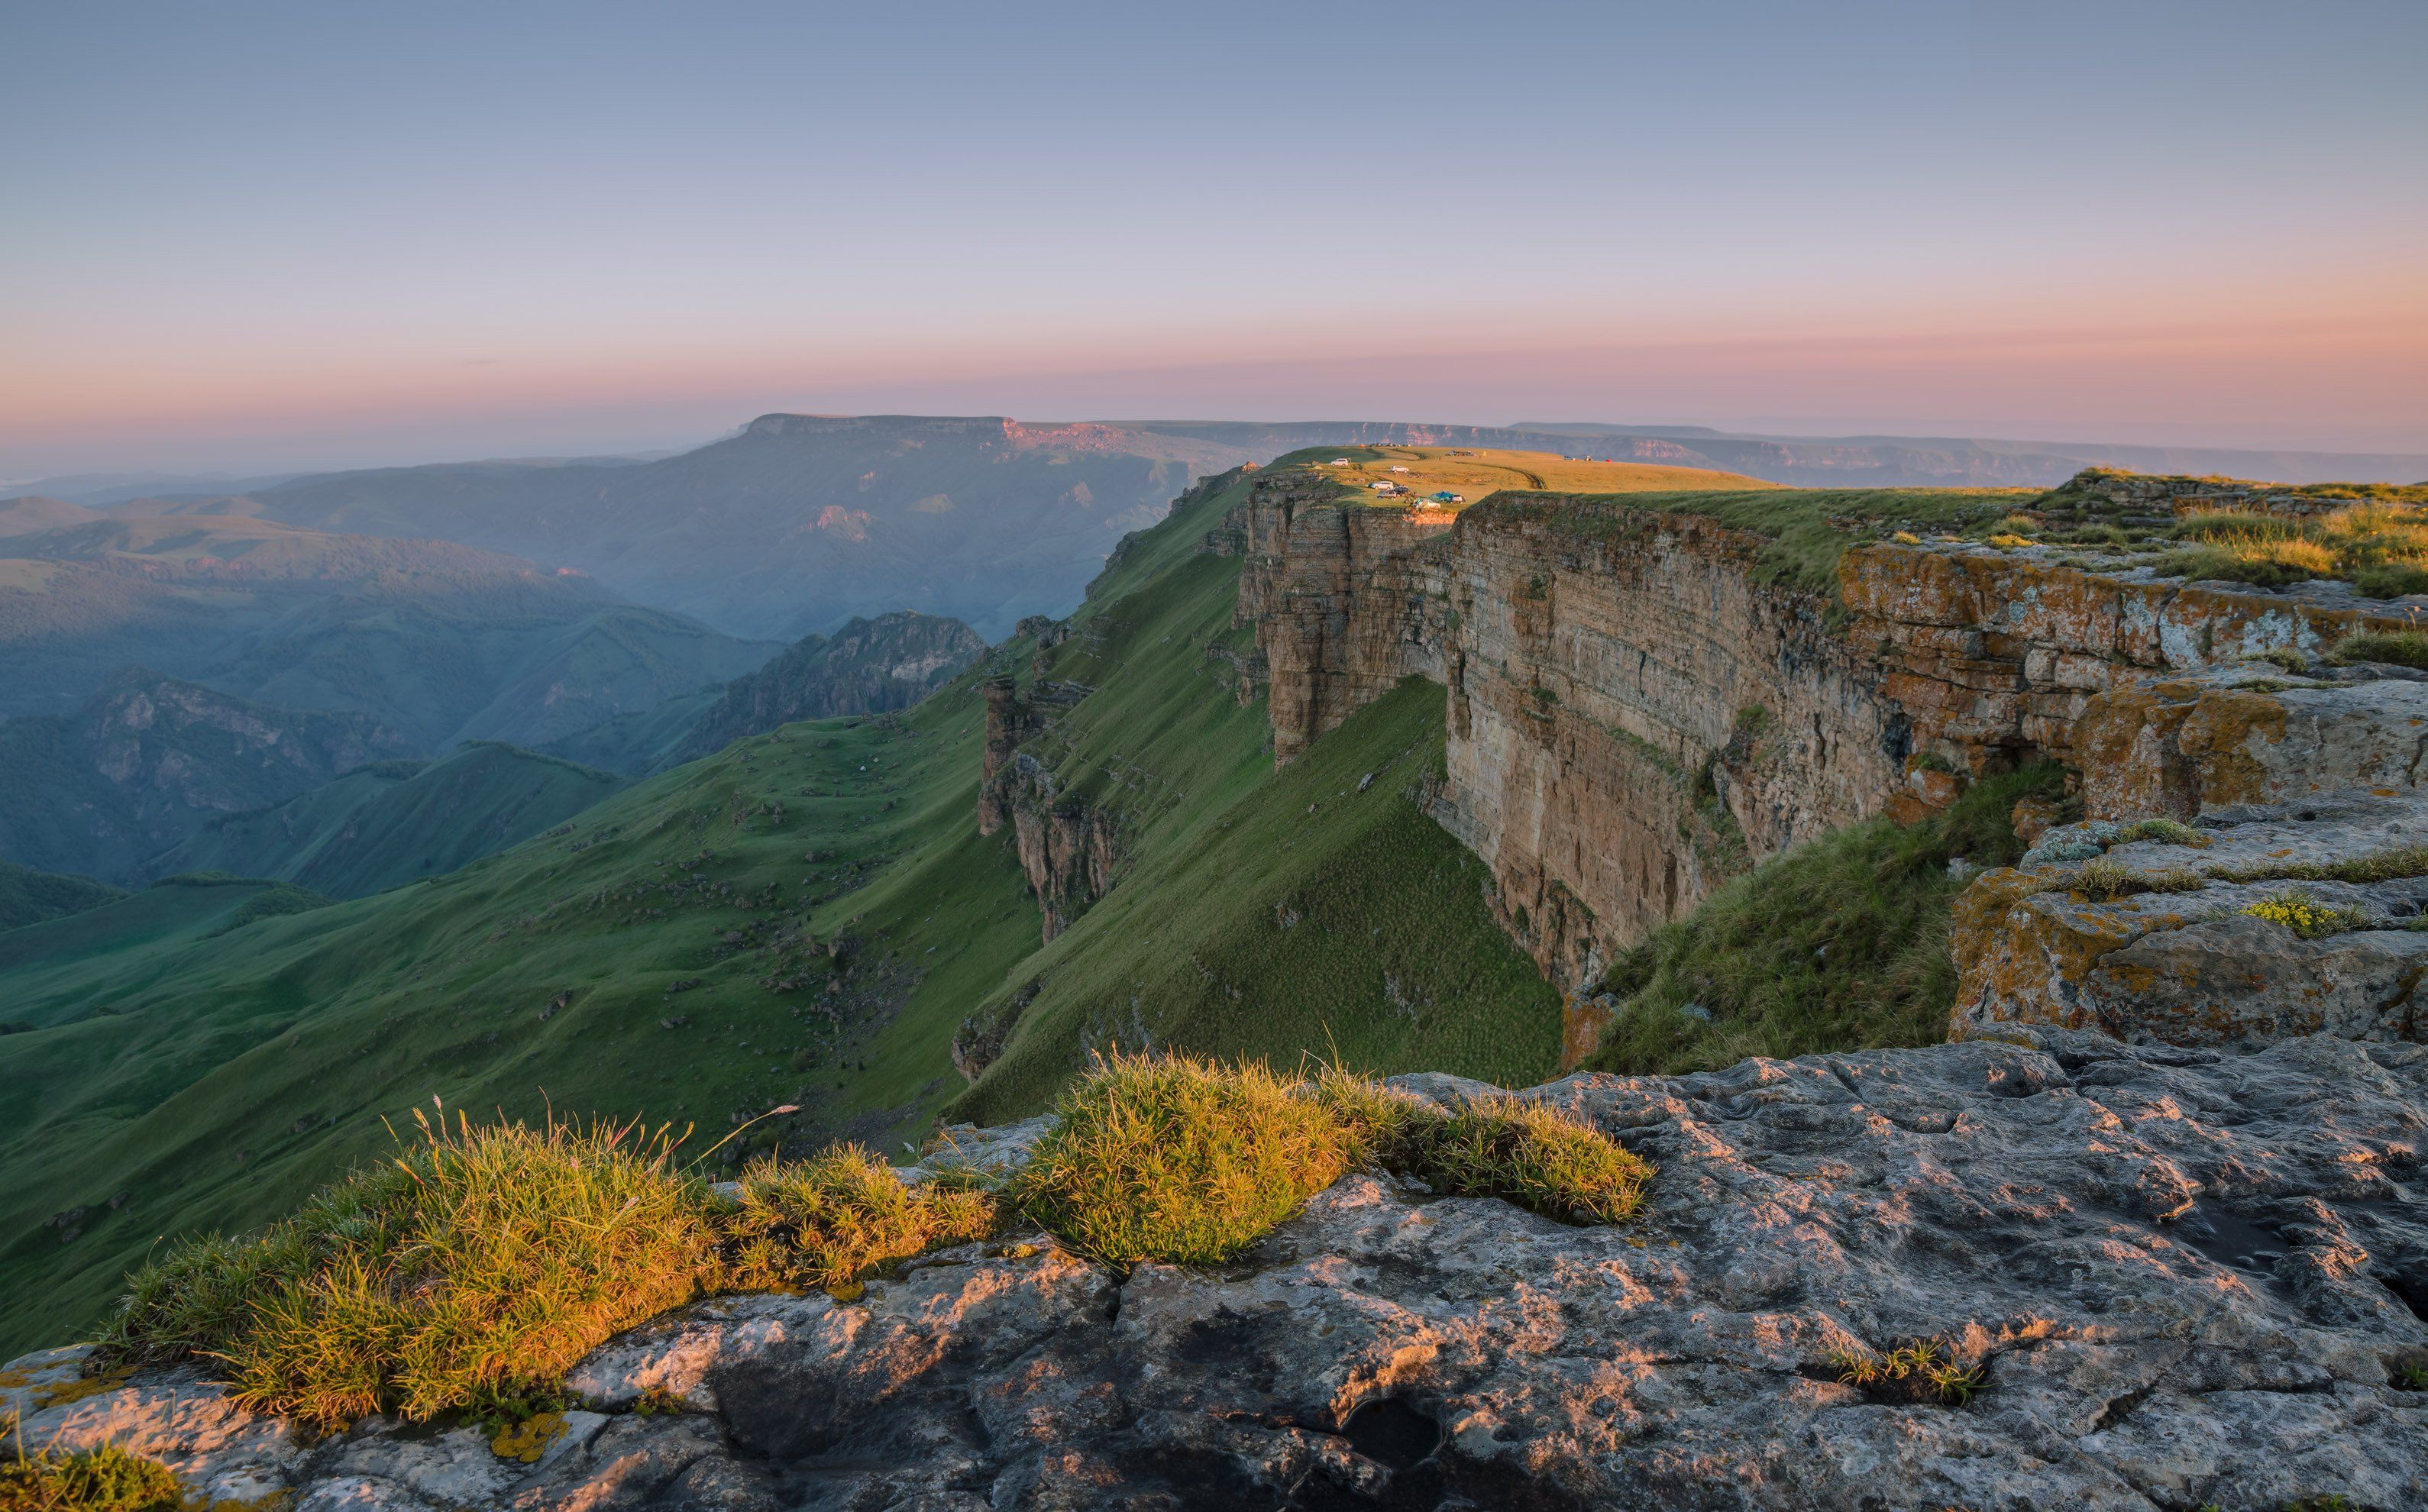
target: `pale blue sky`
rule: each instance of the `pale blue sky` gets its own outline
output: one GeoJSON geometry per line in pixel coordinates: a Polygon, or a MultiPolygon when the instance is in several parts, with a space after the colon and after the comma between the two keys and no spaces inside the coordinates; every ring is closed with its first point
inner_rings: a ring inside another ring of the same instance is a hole
{"type": "Polygon", "coordinates": [[[681,443],[772,408],[1007,412],[1036,419],[1159,415],[1604,419],[2428,450],[2428,6],[2201,4],[1526,6],[924,7],[410,5],[0,5],[12,102],[0,125],[0,476],[123,466],[272,468],[681,443]]]}

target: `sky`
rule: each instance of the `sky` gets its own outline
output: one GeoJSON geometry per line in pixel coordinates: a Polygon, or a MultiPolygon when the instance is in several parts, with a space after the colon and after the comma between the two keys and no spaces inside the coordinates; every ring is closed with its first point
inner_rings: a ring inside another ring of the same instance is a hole
{"type": "Polygon", "coordinates": [[[2428,4],[2193,2],[1493,5],[957,6],[112,3],[0,0],[10,108],[0,116],[0,479],[144,468],[245,473],[484,456],[638,452],[702,442],[764,411],[1007,414],[1028,419],[1192,418],[1698,423],[1783,434],[1913,434],[2428,452],[2428,4]]]}

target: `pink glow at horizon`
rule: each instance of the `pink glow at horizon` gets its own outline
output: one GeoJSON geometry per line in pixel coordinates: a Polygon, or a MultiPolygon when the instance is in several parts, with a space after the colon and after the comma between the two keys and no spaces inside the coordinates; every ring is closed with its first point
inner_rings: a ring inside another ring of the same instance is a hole
{"type": "Polygon", "coordinates": [[[1506,19],[1512,36],[1422,32],[1409,7],[1305,21],[1303,52],[1416,81],[1502,65],[1531,86],[1365,101],[1277,58],[1247,16],[1144,22],[1124,10],[1015,28],[980,12],[910,25],[745,8],[699,28],[645,15],[377,17],[287,9],[249,25],[171,20],[134,39],[72,13],[27,12],[4,38],[38,65],[21,110],[0,128],[0,189],[26,212],[0,244],[0,478],[132,466],[262,470],[578,451],[639,451],[702,440],[768,411],[1001,413],[1026,418],[1561,419],[2428,453],[2428,113],[2406,74],[2428,39],[2420,7],[1928,4],[1560,13],[1506,19]],[[1578,45],[1549,50],[1518,33],[1557,15],[1578,45]],[[1220,107],[1156,73],[1222,80],[1220,107]]]}

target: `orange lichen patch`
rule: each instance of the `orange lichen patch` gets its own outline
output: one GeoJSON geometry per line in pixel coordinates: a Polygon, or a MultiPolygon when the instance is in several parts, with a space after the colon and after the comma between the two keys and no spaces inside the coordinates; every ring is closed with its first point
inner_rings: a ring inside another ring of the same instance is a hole
{"type": "Polygon", "coordinates": [[[2261,801],[2269,797],[2269,770],[2253,752],[2255,743],[2276,744],[2284,739],[2288,714],[2285,703],[2270,695],[2217,688],[2202,695],[2183,721],[2176,741],[2185,761],[2191,765],[2196,793],[2204,805],[2261,801]]]}
{"type": "Polygon", "coordinates": [[[134,1373],[134,1367],[130,1365],[107,1371],[100,1374],[47,1384],[35,1388],[31,1394],[32,1405],[38,1410],[74,1403],[117,1390],[124,1387],[134,1373]]]}
{"type": "Polygon", "coordinates": [[[534,1463],[542,1457],[549,1445],[567,1431],[567,1421],[561,1412],[542,1412],[524,1422],[507,1426],[491,1440],[490,1449],[500,1457],[524,1463],[534,1463]]]}
{"type": "Polygon", "coordinates": [[[1564,1074],[1583,1063],[1598,1048],[1614,1014],[1607,1003],[1578,995],[1568,995],[1563,1003],[1563,1040],[1559,1069],[1564,1074]]]}
{"type": "Polygon", "coordinates": [[[1982,619],[1984,604],[1960,558],[1927,550],[1894,545],[1850,548],[1839,560],[1840,595],[1854,614],[1912,625],[1963,626],[1982,619]]]}
{"type": "Polygon", "coordinates": [[[2035,906],[2030,900],[2050,891],[2050,879],[2009,867],[1987,873],[1956,899],[1951,918],[1950,952],[1959,969],[1960,984],[1950,1020],[1950,1039],[1973,1037],[1977,1019],[2048,1023],[2069,1027],[2096,1027],[2091,1013],[2067,1003],[2052,990],[2053,983],[2081,981],[2103,958],[2148,932],[2148,924],[2121,910],[2035,906]]]}

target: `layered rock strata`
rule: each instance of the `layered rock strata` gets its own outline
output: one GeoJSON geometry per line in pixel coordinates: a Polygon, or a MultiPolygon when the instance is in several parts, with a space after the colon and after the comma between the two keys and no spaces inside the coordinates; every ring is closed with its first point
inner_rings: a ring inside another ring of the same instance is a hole
{"type": "Polygon", "coordinates": [[[1375,506],[1319,474],[1294,469],[1265,474],[1222,530],[1222,547],[1244,557],[1235,625],[1255,624],[1268,682],[1276,764],[1286,764],[1352,714],[1414,674],[1444,681],[1448,623],[1441,568],[1446,553],[1433,546],[1453,526],[1450,513],[1375,506]]]}
{"type": "Polygon", "coordinates": [[[1687,911],[1750,862],[1875,812],[1902,779],[1911,739],[1903,714],[1878,691],[1867,665],[1824,627],[1821,604],[1808,596],[1762,587],[1753,578],[1762,538],[1700,518],[1590,501],[1514,501],[1470,513],[1451,543],[1445,574],[1454,633],[1444,659],[1449,688],[1446,780],[1433,812],[1492,868],[1502,922],[1556,983],[1572,989],[1597,980],[1616,951],[1687,911]]]}
{"type": "MultiPolygon", "coordinates": [[[[1724,879],[1791,845],[1882,812],[1911,822],[1952,802],[1971,778],[2040,758],[2067,763],[2092,804],[2139,802],[2144,814],[2191,812],[2188,796],[2124,789],[2182,780],[2167,752],[2233,736],[2230,695],[2197,709],[2154,688],[2169,677],[2261,655],[2310,655],[2357,629],[2401,629],[2403,606],[2373,603],[2337,582],[2274,591],[2162,578],[2134,551],[1903,538],[1850,548],[1839,559],[1837,602],[1781,584],[1764,565],[1770,540],[1703,518],[1603,499],[1503,494],[1446,522],[1347,498],[1321,475],[1285,469],[1263,478],[1214,544],[1245,554],[1238,616],[1258,627],[1279,761],[1410,674],[1448,684],[1447,769],[1432,811],[1490,866],[1501,921],[1554,982],[1570,991],[1573,1039],[1592,1041],[1589,989],[1618,951],[1700,903],[1724,879]]],[[[2163,523],[2178,508],[2273,507],[2276,496],[2196,481],[2097,476],[2067,491],[2067,508],[2130,524],[2163,523]]],[[[2290,737],[2322,771],[2343,759],[2343,731],[2313,730],[2290,737]]]]}
{"type": "Polygon", "coordinates": [[[2056,1024],[2174,1044],[2247,1048],[2286,1037],[2321,1032],[2369,1040],[2428,1040],[2428,795],[2418,785],[2428,743],[2428,682],[2399,668],[2317,669],[2330,675],[2289,679],[2245,665],[2126,686],[2092,698],[2076,729],[2088,820],[2046,830],[2017,867],[1990,873],[1960,897],[1950,937],[1961,976],[1950,1032],[1981,1035],[2011,1023],[2056,1024]]]}
{"type": "MultiPolygon", "coordinates": [[[[2428,1353],[2428,1226],[2412,1196],[2428,1114],[2428,1048],[2312,1037],[2243,1057],[2132,1050],[2095,1034],[2015,1029],[2019,1041],[1741,1064],[1724,1073],[1664,1078],[1572,1077],[1526,1094],[1584,1115],[1659,1164],[1642,1215],[1625,1227],[1566,1227],[1489,1199],[1444,1199],[1374,1175],[1350,1175],[1232,1265],[1107,1273],[1034,1233],[924,1257],[845,1302],[826,1295],[724,1297],[677,1313],[601,1347],[571,1377],[581,1405],[507,1444],[512,1459],[464,1427],[413,1430],[376,1417],[320,1441],[241,1411],[191,1372],[84,1380],[74,1353],[17,1362],[27,1441],[72,1447],[110,1438],[161,1458],[208,1496],[292,1492],[299,1512],[354,1505],[451,1512],[473,1508],[2271,1508],[2328,1495],[2360,1510],[2428,1504],[2428,1392],[2408,1387],[2428,1353]],[[1928,1340],[1978,1382],[1968,1401],[1849,1380],[1849,1362],[1928,1340]]],[[[1445,1101],[1474,1093],[1475,1084],[1422,1076],[1401,1084],[1445,1101]]],[[[1017,1165],[1029,1129],[980,1148],[997,1170],[1017,1165]]]]}

